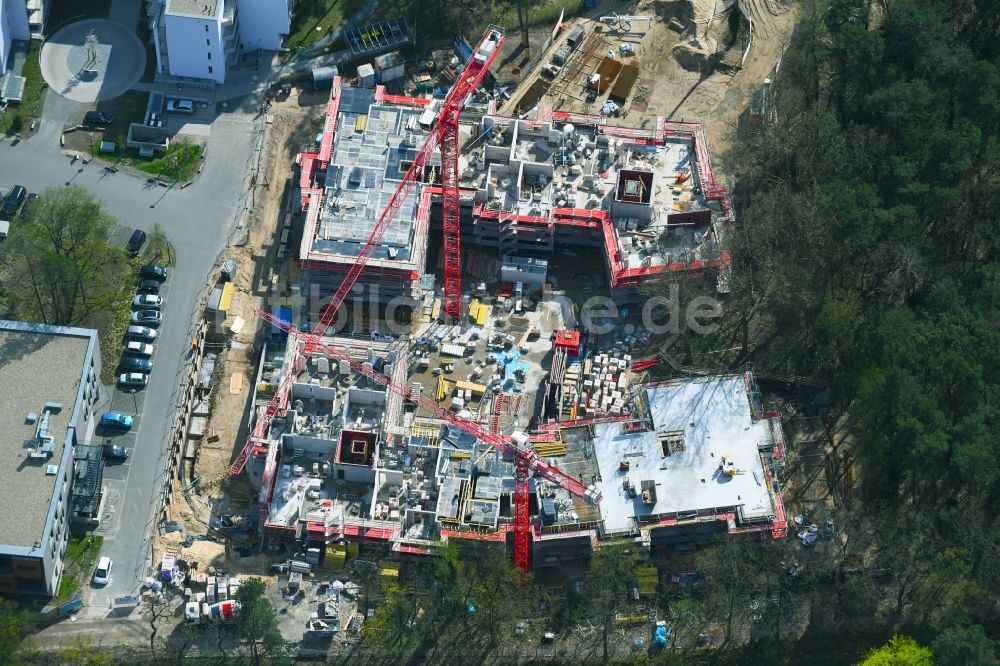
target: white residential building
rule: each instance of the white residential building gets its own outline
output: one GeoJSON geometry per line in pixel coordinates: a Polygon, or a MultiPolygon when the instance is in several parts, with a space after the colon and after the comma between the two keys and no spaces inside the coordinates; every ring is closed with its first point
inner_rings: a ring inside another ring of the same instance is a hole
{"type": "Polygon", "coordinates": [[[15,40],[28,40],[31,36],[31,29],[29,25],[27,4],[36,4],[43,8],[45,6],[37,0],[33,3],[27,3],[23,0],[0,0],[0,74],[7,70],[12,44],[15,40]]]}
{"type": "Polygon", "coordinates": [[[157,73],[223,82],[241,54],[261,50],[278,50],[289,30],[293,0],[147,0],[147,11],[157,58],[157,73]]]}
{"type": "Polygon", "coordinates": [[[283,39],[290,33],[291,15],[295,4],[295,0],[237,0],[237,6],[240,18],[239,33],[240,47],[243,51],[250,52],[258,50],[279,50],[282,46],[283,39]]]}

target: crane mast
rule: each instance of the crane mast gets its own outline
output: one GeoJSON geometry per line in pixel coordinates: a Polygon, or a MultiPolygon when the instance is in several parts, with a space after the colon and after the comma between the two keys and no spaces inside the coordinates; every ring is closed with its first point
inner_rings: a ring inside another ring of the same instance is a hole
{"type": "Polygon", "coordinates": [[[262,443],[273,418],[286,407],[292,383],[299,360],[314,351],[318,342],[335,320],[339,308],[357,282],[391,222],[406,200],[439,144],[442,148],[442,168],[445,262],[445,312],[452,317],[458,317],[461,293],[459,231],[459,197],[457,164],[458,150],[458,123],[460,115],[475,89],[479,86],[497,55],[505,37],[501,30],[490,27],[487,31],[462,74],[450,91],[439,114],[437,123],[426,138],[405,175],[377,220],[367,240],[310,334],[301,339],[302,347],[297,350],[291,371],[283,380],[261,415],[243,448],[231,464],[230,475],[241,474],[256,445],[262,443]]]}

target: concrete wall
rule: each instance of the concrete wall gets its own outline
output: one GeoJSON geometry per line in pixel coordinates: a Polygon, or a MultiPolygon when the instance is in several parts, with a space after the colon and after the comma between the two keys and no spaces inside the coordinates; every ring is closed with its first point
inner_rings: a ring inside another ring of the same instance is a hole
{"type": "Polygon", "coordinates": [[[20,0],[0,0],[0,73],[6,71],[10,55],[12,42],[17,39],[28,40],[30,36],[25,3],[20,0]]]}
{"type": "Polygon", "coordinates": [[[282,46],[282,41],[290,32],[291,4],[289,0],[237,0],[237,8],[240,23],[239,38],[243,49],[247,51],[266,50],[279,50],[282,46]]]}
{"type": "Polygon", "coordinates": [[[219,2],[216,16],[204,18],[164,14],[163,21],[166,29],[167,47],[169,55],[170,75],[214,80],[218,83],[224,82],[226,74],[226,60],[224,50],[222,30],[222,14],[225,3],[219,2]]]}
{"type": "Polygon", "coordinates": [[[370,467],[345,463],[332,463],[332,475],[334,479],[343,480],[350,482],[374,485],[375,481],[375,470],[370,467]]]}
{"type": "MultiPolygon", "coordinates": [[[[13,39],[24,40],[30,39],[31,34],[26,6],[26,3],[19,0],[0,0],[4,6],[5,10],[8,14],[8,18],[11,30],[11,35],[13,39]]],[[[43,1],[43,7],[47,13],[46,3],[43,1]]]]}
{"type": "Polygon", "coordinates": [[[13,39],[11,22],[10,17],[11,12],[9,7],[12,3],[12,0],[0,0],[0,72],[5,72],[7,68],[7,64],[13,39]]]}

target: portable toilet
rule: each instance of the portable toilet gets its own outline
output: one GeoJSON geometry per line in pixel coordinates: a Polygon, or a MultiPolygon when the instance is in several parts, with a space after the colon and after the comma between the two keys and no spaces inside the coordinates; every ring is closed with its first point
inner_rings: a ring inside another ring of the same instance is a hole
{"type": "Polygon", "coordinates": [[[375,84],[375,71],[373,66],[369,62],[358,66],[357,70],[358,86],[364,88],[374,88],[375,84]]]}

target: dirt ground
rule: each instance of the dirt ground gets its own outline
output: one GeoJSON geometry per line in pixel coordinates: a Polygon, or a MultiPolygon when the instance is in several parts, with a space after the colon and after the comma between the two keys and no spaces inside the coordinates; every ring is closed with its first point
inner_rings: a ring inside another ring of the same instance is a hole
{"type": "MultiPolygon", "coordinates": [[[[772,72],[794,28],[795,14],[792,7],[780,4],[781,0],[739,0],[731,11],[740,10],[751,18],[753,27],[749,52],[741,67],[743,44],[728,38],[728,15],[720,15],[724,0],[640,0],[638,4],[599,8],[588,18],[577,19],[585,28],[587,35],[598,33],[603,48],[576,72],[572,58],[552,82],[549,90],[537,106],[584,113],[599,113],[606,94],[588,103],[583,87],[586,75],[592,73],[598,59],[609,49],[625,62],[637,61],[640,66],[639,77],[619,116],[610,118],[608,124],[632,127],[651,127],[657,116],[704,123],[712,153],[719,153],[725,149],[737,127],[739,114],[747,106],[751,94],[772,72]],[[649,21],[631,18],[627,33],[596,20],[602,15],[615,13],[651,17],[649,21]],[[633,54],[621,55],[617,48],[623,44],[631,44],[633,54]]],[[[566,40],[560,36],[540,61],[538,70],[524,73],[522,83],[502,111],[513,114],[522,94],[538,79],[541,66],[550,61],[556,47],[566,40]]],[[[542,43],[547,36],[541,34],[535,41],[542,43]]],[[[573,23],[567,20],[563,36],[573,23]]]]}
{"type": "MultiPolygon", "coordinates": [[[[168,547],[176,549],[185,536],[206,534],[206,524],[223,492],[234,505],[252,505],[253,493],[243,478],[230,479],[229,468],[235,453],[233,446],[241,447],[247,434],[241,431],[256,369],[256,354],[253,345],[258,323],[254,312],[273,285],[280,285],[288,268],[277,260],[278,241],[290,194],[289,181],[298,147],[310,141],[321,125],[328,92],[310,93],[294,91],[288,99],[272,101],[267,117],[268,133],[253,199],[254,209],[245,221],[248,231],[245,241],[224,250],[221,260],[236,259],[237,267],[233,280],[235,289],[225,326],[229,329],[239,316],[244,323],[239,333],[231,335],[229,344],[207,344],[206,351],[218,353],[211,394],[211,413],[205,435],[199,443],[193,468],[186,469],[185,478],[198,478],[198,483],[185,495],[178,491],[171,499],[171,518],[185,529],[183,533],[157,534],[153,547],[157,557],[168,547]]],[[[265,574],[270,561],[265,556],[235,557],[221,544],[210,541],[195,541],[190,549],[181,549],[182,554],[231,573],[265,574]]],[[[285,261],[295,254],[289,247],[285,261]]],[[[209,291],[215,284],[205,285],[209,291]]]]}

